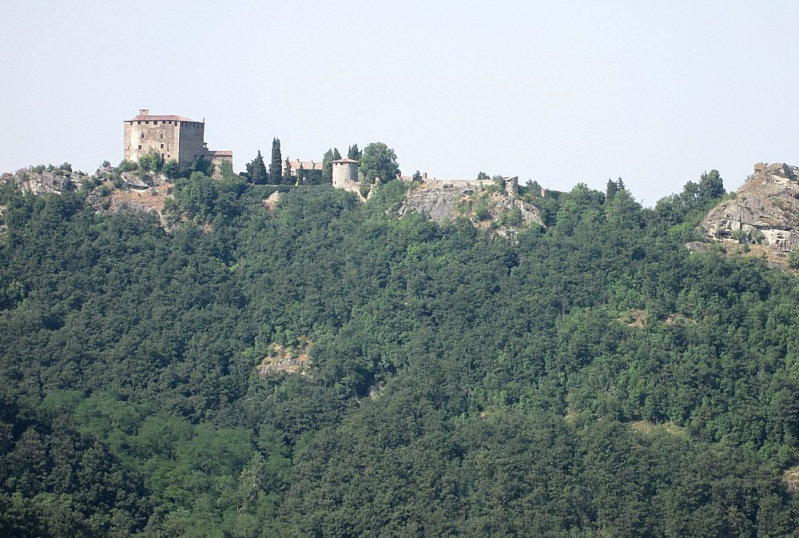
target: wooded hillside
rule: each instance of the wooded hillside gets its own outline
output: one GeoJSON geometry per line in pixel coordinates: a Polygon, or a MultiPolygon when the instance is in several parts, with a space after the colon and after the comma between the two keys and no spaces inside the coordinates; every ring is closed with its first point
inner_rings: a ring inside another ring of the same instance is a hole
{"type": "Polygon", "coordinates": [[[140,212],[99,213],[85,202],[88,190],[33,196],[6,185],[0,194],[5,226],[0,245],[0,534],[4,536],[617,536],[786,536],[797,529],[797,503],[782,475],[799,463],[799,281],[793,273],[769,269],[763,259],[713,248],[706,254],[689,253],[684,244],[699,237],[695,227],[717,198],[692,188],[646,209],[618,181],[602,193],[580,185],[567,193],[523,197],[541,210],[547,229],[534,225],[508,240],[474,228],[466,219],[437,224],[417,215],[396,216],[404,183],[388,182],[364,205],[353,194],[322,186],[284,187],[276,210],[261,203],[275,188],[213,180],[198,174],[174,184],[174,213],[185,220],[168,233],[156,217],[140,212]]]}

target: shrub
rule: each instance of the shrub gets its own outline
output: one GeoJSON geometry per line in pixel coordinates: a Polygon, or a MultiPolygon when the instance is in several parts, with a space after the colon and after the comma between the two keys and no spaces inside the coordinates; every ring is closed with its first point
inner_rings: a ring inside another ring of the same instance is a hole
{"type": "Polygon", "coordinates": [[[120,172],[130,172],[135,170],[139,167],[138,166],[137,164],[131,161],[124,160],[120,162],[119,167],[118,167],[120,172]]]}

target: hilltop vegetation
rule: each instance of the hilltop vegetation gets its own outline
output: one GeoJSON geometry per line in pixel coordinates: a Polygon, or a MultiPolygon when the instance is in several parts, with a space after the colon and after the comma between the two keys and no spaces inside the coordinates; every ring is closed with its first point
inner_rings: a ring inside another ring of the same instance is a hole
{"type": "Polygon", "coordinates": [[[1,192],[5,230],[0,244],[0,534],[7,536],[357,536],[361,535],[498,536],[785,536],[797,529],[797,505],[782,476],[799,462],[799,283],[793,274],[771,270],[759,257],[725,256],[718,248],[700,255],[683,248],[705,211],[723,194],[716,182],[695,183],[651,209],[642,208],[619,180],[602,193],[583,186],[542,198],[533,187],[521,196],[539,209],[543,222],[505,240],[462,219],[437,223],[415,214],[396,216],[405,185],[395,181],[379,187],[367,204],[328,186],[284,186],[275,210],[262,203],[277,187],[245,184],[239,177],[213,181],[199,172],[173,184],[174,229],[167,233],[157,217],[141,212],[100,213],[86,201],[90,189],[34,196],[6,185],[1,192]]]}

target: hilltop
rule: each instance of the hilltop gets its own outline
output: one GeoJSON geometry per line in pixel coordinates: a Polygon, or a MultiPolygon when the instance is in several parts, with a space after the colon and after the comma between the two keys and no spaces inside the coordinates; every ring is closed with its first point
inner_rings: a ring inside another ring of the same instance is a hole
{"type": "MultiPolygon", "coordinates": [[[[404,200],[398,210],[399,216],[415,212],[438,223],[459,218],[467,218],[477,227],[490,228],[502,236],[532,224],[545,226],[538,208],[518,197],[518,187],[508,188],[499,180],[414,181],[411,177],[396,179],[407,186],[404,200]]],[[[63,168],[38,166],[3,174],[0,181],[13,183],[22,191],[34,194],[57,194],[84,189],[90,191],[89,200],[98,210],[112,212],[121,210],[155,212],[165,226],[169,225],[166,213],[172,204],[174,180],[156,171],[133,170],[106,165],[99,168],[92,175],[79,171],[73,171],[67,164],[63,168]]],[[[380,189],[380,184],[365,190],[367,198],[358,191],[364,184],[354,183],[336,187],[351,192],[362,202],[380,189]]],[[[267,205],[276,203],[280,193],[276,190],[269,200],[263,199],[267,205]]],[[[198,182],[211,181],[219,184],[220,178],[210,179],[201,176],[190,181],[198,182]]],[[[294,186],[264,185],[264,188],[286,190],[294,186]]]]}

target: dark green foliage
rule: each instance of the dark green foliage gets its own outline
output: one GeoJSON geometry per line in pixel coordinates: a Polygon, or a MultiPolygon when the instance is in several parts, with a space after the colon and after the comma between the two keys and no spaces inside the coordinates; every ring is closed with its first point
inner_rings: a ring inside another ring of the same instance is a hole
{"type": "Polygon", "coordinates": [[[255,184],[264,184],[268,183],[271,176],[267,172],[266,166],[260,151],[259,149],[256,156],[251,162],[246,164],[246,173],[248,178],[255,184]]]}
{"type": "Polygon", "coordinates": [[[140,157],[138,163],[139,172],[156,172],[160,171],[164,163],[162,156],[152,149],[149,153],[140,157]]]}
{"type": "Polygon", "coordinates": [[[359,160],[359,170],[363,175],[366,182],[372,184],[378,177],[384,184],[396,178],[401,173],[397,163],[397,157],[393,150],[381,142],[370,143],[364,150],[359,160]]]}
{"type": "Polygon", "coordinates": [[[114,456],[108,446],[95,436],[77,432],[70,420],[62,416],[48,417],[30,407],[18,395],[0,394],[0,428],[4,432],[0,455],[0,529],[3,536],[61,536],[74,535],[89,536],[124,535],[143,530],[153,507],[140,476],[127,468],[114,456]]]}
{"type": "Polygon", "coordinates": [[[274,138],[272,143],[271,158],[269,169],[269,179],[272,184],[280,184],[283,178],[282,163],[283,162],[281,152],[280,141],[278,138],[274,138]]]}
{"type": "Polygon", "coordinates": [[[161,170],[164,175],[168,178],[173,180],[180,176],[181,170],[179,165],[176,160],[169,160],[164,163],[161,170]]]}
{"type": "Polygon", "coordinates": [[[353,145],[348,147],[347,158],[354,160],[360,160],[363,152],[359,149],[357,144],[353,144],[353,145]]]}
{"type": "Polygon", "coordinates": [[[710,172],[701,174],[700,183],[690,182],[686,183],[681,193],[666,197],[658,201],[655,207],[655,215],[667,225],[672,225],[682,221],[697,221],[701,219],[705,212],[714,206],[725,193],[722,180],[715,169],[710,172]]]}
{"type": "Polygon", "coordinates": [[[201,155],[195,160],[189,168],[183,171],[183,177],[189,177],[196,172],[198,172],[206,176],[210,177],[214,175],[215,165],[209,160],[205,159],[205,157],[201,155]]]}
{"type": "MultiPolygon", "coordinates": [[[[418,215],[396,216],[407,185],[399,180],[379,186],[364,206],[354,194],[322,186],[255,186],[224,172],[221,181],[199,172],[175,181],[172,204],[176,227],[167,233],[153,215],[125,212],[104,216],[85,204],[83,191],[36,197],[2,185],[0,195],[7,230],[0,241],[0,451],[0,534],[11,536],[127,535],[312,536],[406,535],[449,536],[786,536],[797,530],[796,502],[779,477],[799,461],[799,378],[797,372],[799,286],[793,274],[776,272],[757,258],[691,254],[682,246],[702,209],[720,193],[712,177],[651,209],[641,208],[621,181],[609,181],[606,193],[579,185],[567,193],[548,193],[530,183],[522,196],[541,207],[548,227],[521,230],[513,241],[490,236],[462,219],[439,226],[418,215]],[[278,351],[307,358],[305,375],[262,369],[278,351]],[[279,189],[278,207],[267,210],[262,200],[279,189]]],[[[519,217],[509,211],[501,217],[509,224],[519,217]]]]}
{"type": "Polygon", "coordinates": [[[704,202],[708,202],[720,199],[725,193],[725,191],[722,178],[717,170],[711,170],[710,173],[705,172],[701,175],[699,185],[699,198],[704,202]]]}
{"type": "Polygon", "coordinates": [[[118,168],[120,172],[128,172],[136,170],[138,166],[137,163],[130,161],[124,160],[122,161],[121,161],[118,168]]]}
{"type": "Polygon", "coordinates": [[[282,168],[282,175],[280,180],[274,182],[277,184],[291,185],[295,184],[295,180],[292,175],[292,170],[289,158],[287,157],[284,162],[282,168]]]}

